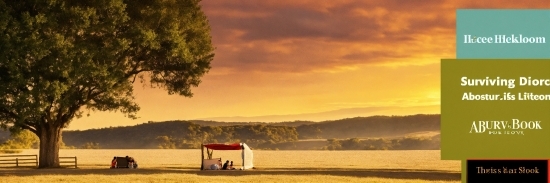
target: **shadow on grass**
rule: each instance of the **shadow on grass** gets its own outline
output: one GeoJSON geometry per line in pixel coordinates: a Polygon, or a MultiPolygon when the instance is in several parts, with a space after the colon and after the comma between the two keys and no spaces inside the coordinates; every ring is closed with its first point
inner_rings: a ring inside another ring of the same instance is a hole
{"type": "Polygon", "coordinates": [[[352,169],[330,168],[317,169],[315,168],[279,168],[259,169],[247,170],[243,171],[239,170],[219,170],[201,171],[193,167],[166,167],[162,168],[150,168],[128,169],[101,169],[97,168],[93,169],[76,169],[72,168],[46,169],[21,168],[17,169],[0,169],[0,176],[29,176],[52,175],[111,175],[140,174],[144,175],[178,173],[176,174],[192,174],[202,176],[234,176],[257,175],[288,175],[292,176],[315,175],[321,175],[340,176],[364,178],[368,177],[373,178],[402,179],[435,180],[441,180],[456,181],[461,180],[461,174],[458,172],[452,172],[436,170],[397,169],[352,169]]]}

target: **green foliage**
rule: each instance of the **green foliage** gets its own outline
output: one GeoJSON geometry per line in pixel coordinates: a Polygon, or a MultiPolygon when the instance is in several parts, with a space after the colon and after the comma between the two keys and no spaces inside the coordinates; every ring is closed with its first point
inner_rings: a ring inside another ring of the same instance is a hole
{"type": "Polygon", "coordinates": [[[167,136],[160,136],[155,139],[159,141],[159,148],[162,149],[175,149],[176,147],[176,142],[171,138],[167,136]]]}
{"type": "Polygon", "coordinates": [[[203,126],[190,122],[172,121],[174,122],[153,123],[149,123],[138,125],[131,127],[121,127],[100,129],[81,131],[66,131],[64,134],[64,140],[68,145],[75,146],[81,146],[89,141],[93,141],[102,144],[102,148],[124,149],[137,148],[157,148],[170,149],[181,148],[185,149],[190,148],[199,148],[201,143],[232,142],[247,142],[251,147],[255,147],[261,144],[268,143],[292,142],[297,140],[297,133],[295,127],[262,125],[228,126],[203,126]]]}
{"type": "Polygon", "coordinates": [[[342,145],[340,141],[335,139],[327,139],[327,147],[326,145],[325,149],[330,150],[340,150],[342,149],[342,145]]]}
{"type": "Polygon", "coordinates": [[[4,142],[4,143],[0,144],[0,149],[3,150],[24,149],[34,149],[38,147],[38,144],[39,140],[37,136],[31,132],[27,130],[23,130],[15,133],[12,133],[11,138],[4,142]]]}
{"type": "Polygon", "coordinates": [[[51,1],[47,3],[30,1],[3,1],[0,5],[1,13],[0,18],[0,74],[1,93],[0,108],[0,124],[13,124],[12,128],[28,128],[35,129],[39,123],[57,123],[62,126],[67,125],[73,117],[80,115],[82,105],[90,110],[113,111],[118,110],[134,118],[139,108],[133,101],[132,84],[139,75],[147,73],[152,84],[165,88],[171,94],[178,94],[184,96],[193,96],[189,87],[198,86],[201,77],[209,70],[213,52],[207,19],[201,11],[197,1],[192,0],[182,1],[147,1],[94,0],[90,1],[51,1]]]}
{"type": "Polygon", "coordinates": [[[342,140],[331,139],[327,139],[327,145],[321,148],[325,150],[439,150],[440,140],[439,135],[436,136],[428,137],[409,137],[395,138],[393,139],[389,138],[385,138],[363,139],[353,138],[342,140]]]}
{"type": "Polygon", "coordinates": [[[211,61],[214,57],[208,22],[199,4],[199,0],[149,0],[145,1],[123,0],[97,0],[75,1],[64,0],[46,1],[21,1],[1,0],[0,5],[0,87],[0,127],[17,131],[23,129],[30,130],[39,136],[42,148],[49,148],[40,154],[41,162],[53,166],[54,158],[57,154],[60,129],[66,127],[76,117],[81,117],[85,111],[118,111],[133,119],[137,118],[137,111],[141,108],[134,102],[133,84],[137,79],[152,86],[164,88],[169,94],[176,94],[187,97],[192,97],[191,88],[199,85],[201,77],[209,71],[211,61]]]}
{"type": "Polygon", "coordinates": [[[83,149],[100,149],[99,143],[92,142],[88,142],[84,144],[80,147],[83,149]]]}
{"type": "Polygon", "coordinates": [[[302,139],[313,139],[322,138],[322,134],[323,134],[322,130],[321,130],[319,125],[302,125],[304,126],[299,126],[298,131],[299,129],[299,138],[302,139]]]}
{"type": "MultiPolygon", "coordinates": [[[[37,136],[33,133],[27,130],[21,130],[23,131],[16,132],[12,132],[10,136],[11,136],[11,138],[4,140],[0,140],[0,151],[15,153],[20,152],[22,151],[14,149],[34,149],[38,148],[39,140],[37,136]]],[[[66,146],[62,139],[61,141],[60,139],[60,148],[63,149],[74,149],[74,146],[66,146]]],[[[1,133],[0,135],[9,134],[7,133],[1,133]]]]}

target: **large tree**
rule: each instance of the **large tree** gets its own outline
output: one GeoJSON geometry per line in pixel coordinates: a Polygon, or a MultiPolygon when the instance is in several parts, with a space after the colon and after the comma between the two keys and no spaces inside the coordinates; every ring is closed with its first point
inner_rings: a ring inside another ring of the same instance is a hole
{"type": "Polygon", "coordinates": [[[25,129],[34,133],[40,138],[39,167],[58,167],[61,132],[72,120],[89,111],[119,111],[135,119],[139,106],[134,102],[133,91],[133,82],[144,81],[154,87],[164,88],[170,94],[192,97],[191,88],[199,85],[201,77],[209,71],[214,49],[211,43],[210,28],[206,17],[202,11],[198,0],[30,0],[24,1],[0,0],[0,124],[2,128],[14,131],[25,129]]]}

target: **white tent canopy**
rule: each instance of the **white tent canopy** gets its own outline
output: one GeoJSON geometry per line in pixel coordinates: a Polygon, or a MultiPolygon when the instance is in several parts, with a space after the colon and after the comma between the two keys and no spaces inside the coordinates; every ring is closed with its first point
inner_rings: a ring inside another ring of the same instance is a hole
{"type": "Polygon", "coordinates": [[[212,156],[214,150],[241,150],[242,164],[242,169],[252,169],[253,167],[253,153],[251,149],[244,143],[220,144],[222,143],[212,143],[210,144],[202,144],[201,147],[201,170],[209,169],[210,165],[217,162],[218,159],[213,159],[212,156]],[[206,159],[205,157],[204,150],[206,147],[206,159]]]}

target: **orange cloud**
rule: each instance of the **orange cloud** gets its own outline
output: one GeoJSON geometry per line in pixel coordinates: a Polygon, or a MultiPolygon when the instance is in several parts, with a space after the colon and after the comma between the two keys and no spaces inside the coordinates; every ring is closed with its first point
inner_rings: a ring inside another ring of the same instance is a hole
{"type": "Polygon", "coordinates": [[[517,3],[494,1],[407,1],[389,0],[361,1],[286,1],[282,0],[248,1],[202,1],[204,9],[212,25],[214,44],[219,45],[213,67],[225,67],[241,72],[267,71],[274,72],[306,72],[318,70],[328,70],[345,67],[354,67],[358,65],[385,62],[397,62],[401,65],[406,65],[402,59],[414,57],[423,58],[428,56],[450,57],[454,56],[455,12],[457,8],[535,8],[548,7],[549,1],[532,1],[517,3]]]}
{"type": "Polygon", "coordinates": [[[315,113],[349,108],[376,107],[397,107],[393,110],[382,113],[376,111],[369,113],[348,113],[334,117],[353,117],[359,115],[390,114],[438,113],[440,82],[440,58],[455,58],[455,44],[456,9],[473,8],[549,8],[549,0],[519,1],[474,0],[464,1],[445,0],[441,1],[404,0],[342,0],[330,1],[308,0],[264,0],[260,1],[240,0],[202,1],[201,5],[209,19],[216,55],[212,64],[212,68],[198,88],[193,88],[194,98],[170,96],[164,91],[156,89],[145,89],[139,84],[135,85],[136,99],[142,108],[139,114],[142,118],[135,121],[128,120],[120,114],[100,113],[88,118],[79,119],[71,124],[72,130],[106,126],[130,125],[150,121],[154,121],[232,116],[253,116],[315,113]],[[406,110],[398,107],[412,106],[406,110]]]}

